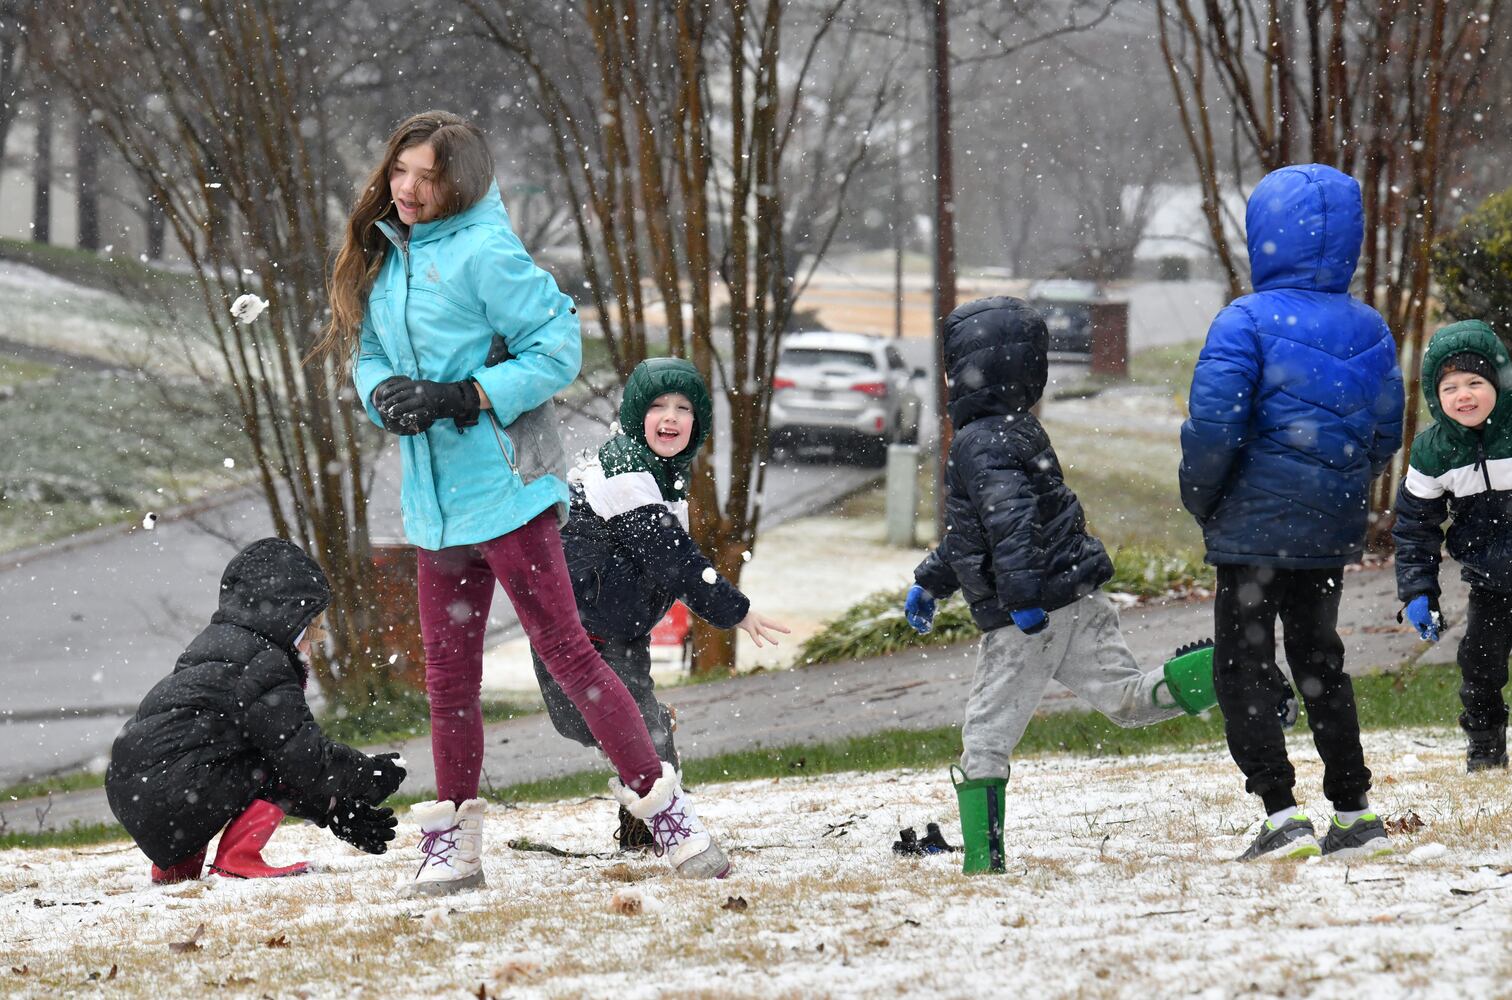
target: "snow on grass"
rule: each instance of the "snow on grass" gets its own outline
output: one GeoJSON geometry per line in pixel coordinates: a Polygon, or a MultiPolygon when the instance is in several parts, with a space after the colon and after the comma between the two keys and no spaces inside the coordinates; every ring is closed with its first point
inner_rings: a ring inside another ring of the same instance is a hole
{"type": "MultiPolygon", "coordinates": [[[[1367,756],[1377,769],[1376,809],[1393,819],[1417,815],[1423,828],[1395,838],[1395,857],[1354,866],[1325,859],[1240,866],[1225,860],[1243,848],[1259,812],[1221,748],[1110,761],[1054,756],[1021,760],[1009,789],[1009,875],[966,878],[953,857],[898,859],[889,850],[899,828],[939,820],[952,843],[959,839],[952,789],[942,772],[894,772],[709,785],[697,790],[700,811],[728,846],[737,870],[723,883],[678,882],[656,858],[566,858],[509,849],[505,841],[525,837],[575,851],[601,851],[609,841],[615,810],[605,799],[492,809],[486,828],[488,889],[435,901],[397,900],[392,889],[413,871],[416,829],[402,823],[397,853],[377,859],[359,855],[312,826],[284,827],[267,852],[274,863],[310,856],[322,871],[299,879],[149,887],[141,855],[119,847],[7,852],[0,880],[0,984],[21,996],[93,989],[93,974],[112,996],[179,996],[223,986],[228,994],[325,997],[502,994],[545,997],[983,995],[1093,996],[1495,996],[1512,970],[1505,929],[1512,914],[1512,849],[1506,774],[1465,776],[1459,736],[1438,732],[1367,734],[1367,756]]],[[[1299,791],[1321,821],[1320,766],[1308,751],[1299,756],[1299,791]]]]}

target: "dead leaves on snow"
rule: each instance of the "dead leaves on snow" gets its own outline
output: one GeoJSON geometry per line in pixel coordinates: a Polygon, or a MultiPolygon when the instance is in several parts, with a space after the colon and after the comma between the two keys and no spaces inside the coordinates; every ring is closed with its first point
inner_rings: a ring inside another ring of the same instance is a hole
{"type": "Polygon", "coordinates": [[[1384,825],[1388,833],[1393,836],[1411,835],[1420,831],[1427,825],[1416,812],[1411,811],[1399,817],[1390,817],[1384,820],[1384,825]]]}
{"type": "Polygon", "coordinates": [[[199,939],[204,933],[207,925],[200,923],[187,940],[170,942],[168,946],[171,952],[179,954],[196,952],[202,950],[203,946],[199,943],[199,939]]]}
{"type": "Polygon", "coordinates": [[[632,890],[621,890],[614,893],[611,897],[609,903],[609,909],[611,913],[626,916],[638,916],[644,912],[645,905],[644,900],[639,892],[632,890]]]}
{"type": "Polygon", "coordinates": [[[749,907],[747,900],[741,896],[729,896],[723,904],[721,904],[721,909],[738,913],[743,913],[747,911],[749,907]]]}

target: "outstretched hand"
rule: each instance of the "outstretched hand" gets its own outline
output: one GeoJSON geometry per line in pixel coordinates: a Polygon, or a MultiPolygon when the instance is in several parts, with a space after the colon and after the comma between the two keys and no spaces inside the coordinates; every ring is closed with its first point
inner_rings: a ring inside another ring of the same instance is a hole
{"type": "Polygon", "coordinates": [[[759,649],[763,646],[763,640],[773,645],[779,644],[775,633],[790,634],[791,630],[786,626],[750,610],[747,615],[737,626],[748,634],[759,649]]]}
{"type": "Polygon", "coordinates": [[[374,805],[380,803],[398,790],[407,775],[407,771],[398,753],[388,752],[371,757],[371,773],[368,777],[369,793],[363,796],[365,800],[374,805]]]}

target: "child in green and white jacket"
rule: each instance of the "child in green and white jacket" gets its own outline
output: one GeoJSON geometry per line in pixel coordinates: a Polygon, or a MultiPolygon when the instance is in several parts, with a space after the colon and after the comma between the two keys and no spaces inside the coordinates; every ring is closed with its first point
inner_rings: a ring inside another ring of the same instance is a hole
{"type": "Polygon", "coordinates": [[[1395,536],[1398,596],[1406,605],[1402,613],[1427,641],[1437,641],[1444,626],[1437,602],[1441,593],[1438,576],[1442,548],[1461,564],[1461,576],[1470,586],[1466,633],[1459,647],[1458,662],[1462,675],[1460,724],[1467,736],[1467,770],[1507,767],[1506,736],[1508,710],[1501,691],[1508,681],[1508,659],[1512,649],[1512,392],[1512,356],[1487,323],[1473,320],[1447,325],[1434,335],[1423,358],[1422,386],[1434,423],[1417,435],[1412,444],[1407,475],[1398,491],[1395,536]],[[1447,537],[1441,525],[1449,521],[1447,537]]]}

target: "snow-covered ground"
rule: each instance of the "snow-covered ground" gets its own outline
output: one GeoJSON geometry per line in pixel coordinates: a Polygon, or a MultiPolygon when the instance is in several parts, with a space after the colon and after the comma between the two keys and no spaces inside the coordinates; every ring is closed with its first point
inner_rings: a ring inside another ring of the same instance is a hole
{"type": "MultiPolygon", "coordinates": [[[[0,990],[28,997],[103,990],[122,996],[255,995],[292,996],[931,996],[1218,997],[1505,996],[1512,969],[1512,834],[1506,773],[1466,777],[1456,733],[1367,734],[1367,755],[1378,773],[1373,805],[1392,821],[1421,827],[1395,837],[1396,856],[1355,866],[1325,859],[1241,866],[1225,860],[1243,849],[1258,811],[1222,749],[1114,760],[1046,756],[1019,761],[1009,793],[1009,874],[963,878],[953,857],[899,859],[889,851],[900,827],[940,821],[952,843],[958,840],[953,794],[943,771],[786,778],[699,788],[700,811],[729,847],[737,870],[723,883],[680,883],[655,858],[561,857],[506,846],[521,837],[582,853],[603,849],[615,811],[606,799],[493,808],[486,828],[488,889],[437,901],[399,901],[392,889],[412,871],[415,829],[401,824],[402,850],[378,859],[361,856],[312,826],[285,827],[267,852],[273,861],[310,856],[322,871],[304,878],[266,882],[205,881],[156,890],[148,885],[144,858],[125,846],[6,852],[0,876],[0,990]]],[[[1321,820],[1320,768],[1310,752],[1301,751],[1299,791],[1321,820]]]]}

